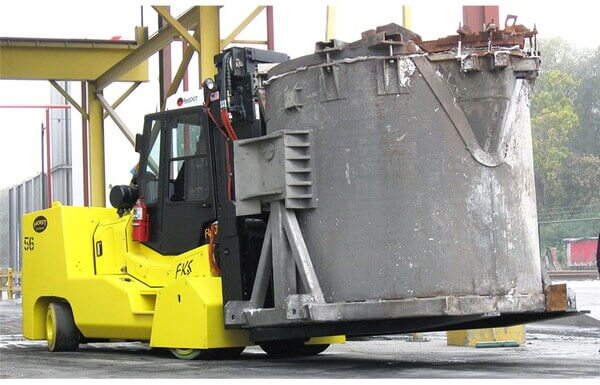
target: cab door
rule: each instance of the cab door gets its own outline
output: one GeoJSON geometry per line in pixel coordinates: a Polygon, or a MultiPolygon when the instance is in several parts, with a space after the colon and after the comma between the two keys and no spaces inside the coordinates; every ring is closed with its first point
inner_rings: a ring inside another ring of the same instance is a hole
{"type": "Polygon", "coordinates": [[[164,152],[165,164],[165,170],[163,174],[161,240],[161,254],[178,254],[192,249],[204,243],[203,229],[217,219],[214,201],[213,162],[210,149],[212,131],[209,127],[206,113],[203,108],[189,108],[191,109],[178,110],[167,116],[165,131],[165,148],[164,152]]]}
{"type": "Polygon", "coordinates": [[[164,255],[180,254],[204,244],[204,227],[216,220],[214,189],[213,159],[211,150],[212,134],[205,111],[202,107],[189,108],[148,115],[146,119],[138,176],[140,195],[144,197],[149,216],[149,241],[144,244],[164,255]]]}

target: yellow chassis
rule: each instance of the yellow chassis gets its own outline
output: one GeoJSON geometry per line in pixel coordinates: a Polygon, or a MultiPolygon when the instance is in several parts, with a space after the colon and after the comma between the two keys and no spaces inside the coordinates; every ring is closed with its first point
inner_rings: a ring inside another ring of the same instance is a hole
{"type": "MultiPolygon", "coordinates": [[[[70,304],[76,325],[86,339],[99,339],[148,341],[151,347],[204,349],[247,346],[252,344],[245,330],[228,330],[224,329],[221,278],[211,272],[207,246],[203,246],[177,256],[164,256],[141,244],[131,240],[131,215],[119,218],[114,209],[63,206],[55,202],[52,208],[25,215],[23,219],[23,336],[32,340],[46,339],[45,321],[48,303],[63,300],[70,304]]],[[[312,338],[307,344],[344,343],[344,336],[312,338]]]]}

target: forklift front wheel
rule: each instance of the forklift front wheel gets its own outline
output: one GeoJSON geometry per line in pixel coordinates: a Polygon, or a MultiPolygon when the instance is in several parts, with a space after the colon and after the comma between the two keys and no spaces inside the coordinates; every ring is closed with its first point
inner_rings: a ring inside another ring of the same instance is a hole
{"type": "Polygon", "coordinates": [[[245,347],[233,347],[231,348],[198,349],[176,348],[169,349],[176,358],[190,360],[201,358],[200,359],[216,360],[235,359],[241,354],[245,347]]]}
{"type": "Polygon", "coordinates": [[[49,350],[53,352],[62,351],[74,351],[78,349],[80,337],[80,333],[75,324],[70,306],[66,303],[59,302],[55,302],[48,305],[46,319],[46,338],[49,350]]]}
{"type": "Polygon", "coordinates": [[[303,341],[299,341],[287,341],[269,342],[260,344],[261,349],[266,352],[269,357],[274,358],[283,358],[303,356],[312,356],[320,354],[328,348],[330,344],[309,345],[305,345],[303,341]]]}
{"type": "Polygon", "coordinates": [[[177,358],[179,359],[192,360],[197,359],[201,354],[201,350],[197,349],[192,349],[172,348],[174,349],[170,349],[171,353],[177,358]]]}

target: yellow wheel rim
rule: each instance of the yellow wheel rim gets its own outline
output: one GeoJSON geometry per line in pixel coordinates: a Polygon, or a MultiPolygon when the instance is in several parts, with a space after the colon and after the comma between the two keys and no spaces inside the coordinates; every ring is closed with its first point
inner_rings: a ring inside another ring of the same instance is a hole
{"type": "Polygon", "coordinates": [[[55,344],[55,323],[54,310],[52,306],[49,306],[48,308],[46,320],[46,338],[49,350],[53,351],[55,344]]]}
{"type": "Polygon", "coordinates": [[[201,351],[197,349],[187,348],[172,348],[171,351],[175,357],[182,359],[194,359],[198,357],[200,355],[201,351]]]}

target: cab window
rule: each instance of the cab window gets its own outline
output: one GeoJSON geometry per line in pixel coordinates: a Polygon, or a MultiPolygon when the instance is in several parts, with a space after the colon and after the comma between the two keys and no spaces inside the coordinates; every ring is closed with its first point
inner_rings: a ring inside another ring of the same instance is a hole
{"type": "Polygon", "coordinates": [[[168,162],[169,181],[168,196],[170,202],[207,202],[210,197],[210,180],[208,150],[208,131],[200,114],[194,113],[176,117],[171,123],[168,132],[170,143],[167,156],[168,162]]]}

